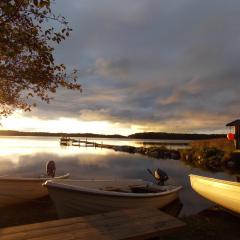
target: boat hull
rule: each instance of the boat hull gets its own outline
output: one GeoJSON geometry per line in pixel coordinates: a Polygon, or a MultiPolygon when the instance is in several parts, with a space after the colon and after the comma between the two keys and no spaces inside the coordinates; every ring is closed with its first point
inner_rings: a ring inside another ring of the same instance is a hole
{"type": "Polygon", "coordinates": [[[178,196],[177,191],[165,195],[157,196],[145,197],[143,196],[139,197],[129,196],[125,196],[98,194],[91,192],[78,191],[70,189],[65,189],[47,186],[50,196],[54,202],[59,216],[61,218],[101,213],[123,209],[132,208],[149,207],[162,208],[175,200],[178,196]]]}
{"type": "Polygon", "coordinates": [[[240,183],[236,182],[227,181],[210,178],[194,175],[190,175],[190,179],[192,188],[199,194],[205,198],[227,209],[236,213],[240,214],[240,183]]]}
{"type": "MultiPolygon", "coordinates": [[[[35,199],[43,197],[47,195],[48,195],[48,191],[41,185],[47,180],[49,179],[45,178],[20,178],[0,177],[0,208],[29,201],[35,199]]],[[[69,177],[69,173],[65,175],[57,177],[57,179],[64,179],[69,177]]]]}

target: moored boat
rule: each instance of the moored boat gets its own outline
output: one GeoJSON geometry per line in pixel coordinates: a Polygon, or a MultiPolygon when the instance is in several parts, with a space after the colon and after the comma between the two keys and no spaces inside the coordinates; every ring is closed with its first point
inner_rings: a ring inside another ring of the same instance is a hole
{"type": "MultiPolygon", "coordinates": [[[[48,194],[47,190],[41,186],[46,180],[53,179],[49,177],[32,178],[16,177],[0,177],[0,208],[3,207],[9,206],[15,204],[21,203],[42,197],[43,197],[48,194]]],[[[56,179],[65,179],[69,177],[71,175],[68,173],[67,174],[60,176],[54,178],[56,179]]]]}
{"type": "Polygon", "coordinates": [[[50,196],[54,202],[57,209],[58,213],[61,218],[107,212],[127,208],[150,207],[161,208],[167,205],[173,201],[178,197],[178,193],[182,187],[180,186],[160,186],[143,180],[123,179],[117,179],[113,180],[50,180],[43,184],[47,187],[50,196]]]}
{"type": "Polygon", "coordinates": [[[240,214],[240,183],[238,182],[228,181],[205,177],[191,174],[190,177],[191,185],[194,190],[199,194],[205,198],[219,205],[236,213],[240,214]]]}

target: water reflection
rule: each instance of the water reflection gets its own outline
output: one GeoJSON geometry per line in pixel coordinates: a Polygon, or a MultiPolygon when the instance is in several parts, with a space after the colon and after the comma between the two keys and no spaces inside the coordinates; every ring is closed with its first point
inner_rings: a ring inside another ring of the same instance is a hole
{"type": "Polygon", "coordinates": [[[95,148],[75,147],[61,148],[57,138],[0,138],[0,175],[25,176],[38,176],[45,172],[45,163],[50,160],[55,160],[57,167],[57,174],[60,175],[67,172],[71,173],[71,178],[117,178],[121,177],[128,178],[141,178],[147,180],[153,180],[147,171],[147,168],[154,169],[161,168],[169,174],[170,178],[169,182],[184,186],[180,194],[180,198],[183,204],[182,215],[192,214],[200,211],[212,205],[210,202],[200,197],[191,189],[188,175],[191,173],[225,179],[232,179],[234,178],[224,173],[213,173],[207,172],[201,169],[197,169],[186,165],[181,161],[171,160],[151,159],[139,154],[132,154],[117,152],[112,150],[95,148]]]}

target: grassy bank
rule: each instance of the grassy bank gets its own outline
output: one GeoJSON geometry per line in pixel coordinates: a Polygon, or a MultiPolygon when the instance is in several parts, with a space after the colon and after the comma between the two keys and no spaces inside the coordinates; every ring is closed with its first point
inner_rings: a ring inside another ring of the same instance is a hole
{"type": "Polygon", "coordinates": [[[188,225],[182,231],[165,237],[161,238],[161,240],[218,240],[238,240],[240,235],[240,218],[232,215],[220,209],[216,208],[211,208],[213,209],[208,209],[203,211],[198,214],[180,218],[188,225]]]}
{"type": "Polygon", "coordinates": [[[236,174],[240,174],[240,152],[235,151],[234,143],[224,138],[219,139],[203,140],[197,140],[190,142],[187,148],[177,150],[169,149],[165,146],[142,147],[124,146],[111,146],[110,148],[116,151],[141,154],[150,157],[158,159],[173,159],[178,160],[180,159],[186,163],[192,166],[212,171],[228,171],[236,174]]]}
{"type": "Polygon", "coordinates": [[[215,139],[211,140],[194,141],[190,143],[190,148],[188,149],[180,150],[181,158],[185,163],[198,167],[214,171],[222,171],[226,170],[237,173],[240,173],[240,153],[235,151],[234,143],[229,141],[226,139],[215,139]]]}

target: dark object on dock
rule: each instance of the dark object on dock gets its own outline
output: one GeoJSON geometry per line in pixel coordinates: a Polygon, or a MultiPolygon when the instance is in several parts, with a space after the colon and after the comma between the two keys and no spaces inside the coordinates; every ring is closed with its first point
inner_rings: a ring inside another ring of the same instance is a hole
{"type": "Polygon", "coordinates": [[[46,172],[48,177],[54,178],[55,176],[56,169],[56,165],[54,161],[48,161],[46,165],[46,172]]]}
{"type": "Polygon", "coordinates": [[[236,120],[231,122],[226,125],[227,126],[231,127],[234,126],[235,128],[235,141],[234,139],[236,149],[239,150],[240,150],[240,119],[238,119],[236,120]]]}
{"type": "Polygon", "coordinates": [[[147,208],[145,209],[126,209],[102,214],[90,215],[83,217],[70,218],[46,222],[0,229],[1,240],[5,240],[9,239],[13,240],[28,239],[28,240],[35,239],[43,239],[47,240],[58,239],[91,239],[112,240],[110,239],[121,240],[145,239],[154,238],[169,234],[184,227],[186,224],[176,218],[153,208],[147,208]]]}
{"type": "Polygon", "coordinates": [[[154,171],[154,173],[149,169],[146,170],[154,177],[154,178],[157,182],[158,185],[164,185],[165,181],[169,180],[168,179],[168,177],[167,173],[162,170],[158,168],[158,169],[154,171]]]}

